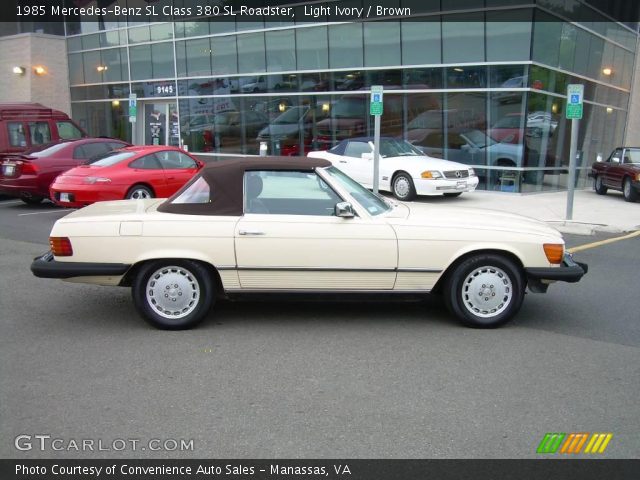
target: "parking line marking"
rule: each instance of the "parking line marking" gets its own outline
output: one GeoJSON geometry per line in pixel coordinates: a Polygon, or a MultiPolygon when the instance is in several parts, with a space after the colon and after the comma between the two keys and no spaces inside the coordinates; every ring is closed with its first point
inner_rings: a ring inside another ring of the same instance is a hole
{"type": "Polygon", "coordinates": [[[77,209],[66,209],[64,210],[56,210],[46,211],[34,212],[18,214],[18,216],[36,215],[38,214],[57,213],[68,213],[72,211],[77,209]]]}
{"type": "Polygon", "coordinates": [[[589,249],[594,248],[608,244],[635,237],[640,236],[640,230],[639,230],[623,236],[607,239],[578,246],[567,249],[567,252],[574,253],[589,249]]]}
{"type": "Polygon", "coordinates": [[[20,200],[16,200],[18,201],[0,201],[0,206],[6,205],[23,204],[25,203],[20,200]]]}

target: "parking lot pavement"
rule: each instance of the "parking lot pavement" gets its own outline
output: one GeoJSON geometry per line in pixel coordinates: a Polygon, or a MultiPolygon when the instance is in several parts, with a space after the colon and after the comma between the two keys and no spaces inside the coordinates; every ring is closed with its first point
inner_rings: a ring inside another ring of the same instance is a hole
{"type": "MultiPolygon", "coordinates": [[[[488,331],[460,328],[436,299],[415,303],[219,303],[199,329],[180,332],[157,331],[146,325],[133,310],[129,289],[91,286],[34,278],[29,271],[30,260],[45,249],[48,231],[56,216],[47,205],[30,210],[42,214],[17,217],[25,209],[0,205],[0,266],[4,279],[0,294],[0,379],[1,457],[18,458],[179,457],[208,458],[318,457],[323,458],[532,458],[545,432],[613,432],[605,458],[633,458],[640,450],[640,326],[638,322],[637,261],[640,241],[638,237],[579,252],[575,257],[590,264],[590,272],[579,284],[556,284],[545,295],[529,294],[516,320],[504,328],[488,331]],[[15,451],[14,438],[21,434],[46,434],[65,439],[103,439],[108,446],[115,439],[194,439],[193,452],[136,452],[15,451]]],[[[608,236],[567,236],[569,246],[588,243],[608,236]]]]}

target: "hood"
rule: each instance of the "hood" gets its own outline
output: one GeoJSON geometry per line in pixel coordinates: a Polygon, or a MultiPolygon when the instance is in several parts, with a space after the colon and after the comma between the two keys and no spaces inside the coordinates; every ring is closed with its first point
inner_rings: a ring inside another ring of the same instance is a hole
{"type": "Polygon", "coordinates": [[[422,156],[413,156],[393,157],[387,158],[388,162],[392,163],[396,161],[401,161],[406,165],[410,165],[418,169],[427,170],[437,170],[441,171],[460,170],[468,170],[470,166],[460,163],[424,155],[422,156]]]}
{"type": "Polygon", "coordinates": [[[493,210],[464,207],[453,207],[441,205],[433,205],[417,203],[405,204],[408,208],[409,212],[403,224],[408,225],[421,225],[444,227],[465,230],[487,230],[495,232],[508,232],[528,234],[557,238],[560,242],[562,238],[561,233],[544,222],[525,216],[493,210]]]}

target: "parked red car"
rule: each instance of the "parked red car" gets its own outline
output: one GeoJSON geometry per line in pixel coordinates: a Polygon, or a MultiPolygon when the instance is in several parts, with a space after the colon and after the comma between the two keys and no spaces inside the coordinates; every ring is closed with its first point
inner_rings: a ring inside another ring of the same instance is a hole
{"type": "Polygon", "coordinates": [[[591,174],[594,178],[594,188],[597,194],[601,195],[605,195],[609,189],[622,191],[625,201],[634,202],[640,200],[640,148],[636,147],[619,147],[614,150],[606,161],[602,162],[597,162],[593,164],[591,174]]]}
{"type": "Polygon", "coordinates": [[[58,205],[68,207],[81,207],[98,201],[160,197],[169,197],[181,187],[196,173],[203,167],[204,163],[178,148],[169,146],[132,146],[105,154],[93,160],[89,164],[78,166],[57,177],[50,189],[50,198],[58,205]]]}
{"type": "Polygon", "coordinates": [[[49,188],[54,179],[62,172],[86,162],[93,157],[117,149],[128,146],[125,142],[115,139],[90,138],[71,141],[65,141],[32,147],[24,152],[9,155],[0,162],[0,194],[21,198],[26,204],[38,204],[45,198],[49,198],[49,188]]]}

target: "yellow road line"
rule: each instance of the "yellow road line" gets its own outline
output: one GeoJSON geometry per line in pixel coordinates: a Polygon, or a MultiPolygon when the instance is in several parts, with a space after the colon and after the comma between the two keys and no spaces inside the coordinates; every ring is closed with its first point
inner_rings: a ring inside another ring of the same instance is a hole
{"type": "Polygon", "coordinates": [[[574,253],[593,248],[601,246],[623,240],[628,239],[635,237],[640,236],[640,230],[638,230],[626,235],[618,237],[607,239],[578,246],[567,249],[568,253],[574,253]]]}

